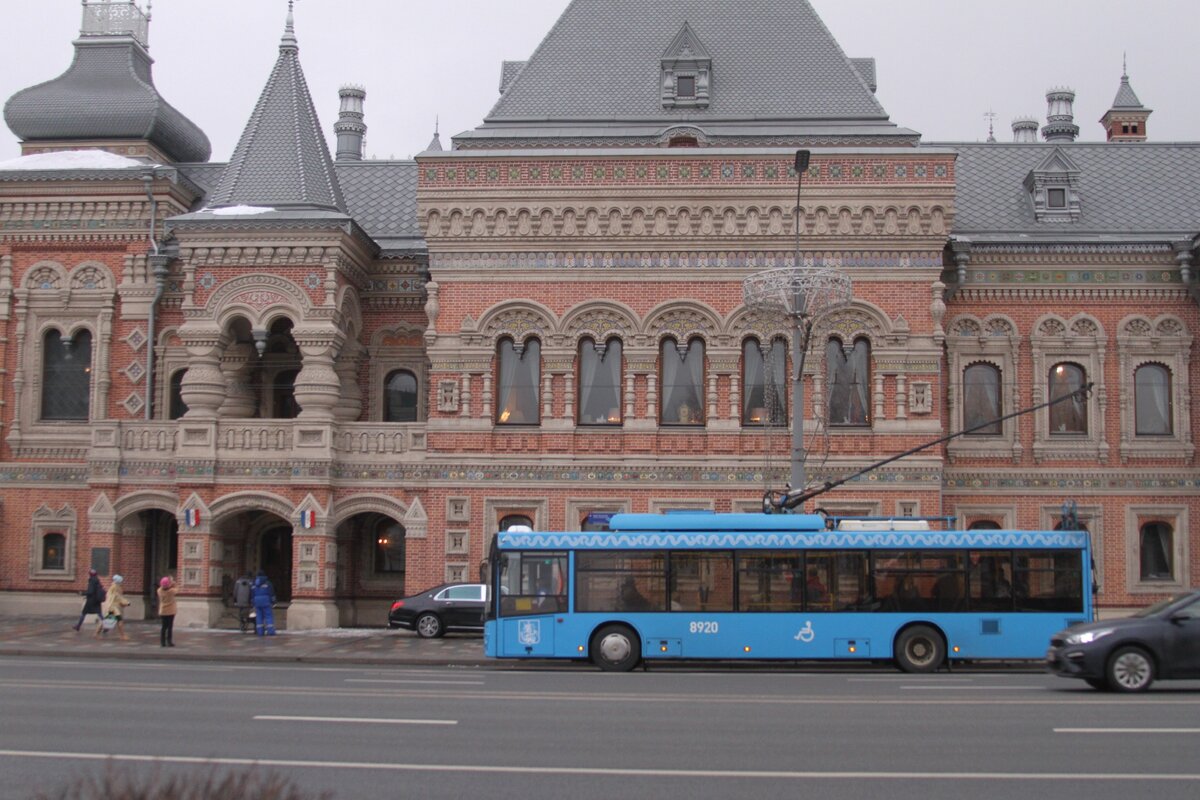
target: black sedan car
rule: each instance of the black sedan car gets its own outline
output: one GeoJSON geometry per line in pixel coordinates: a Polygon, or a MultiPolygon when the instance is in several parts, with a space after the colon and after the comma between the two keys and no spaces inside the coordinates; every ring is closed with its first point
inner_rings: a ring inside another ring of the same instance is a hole
{"type": "Polygon", "coordinates": [[[419,594],[397,600],[392,604],[389,614],[389,627],[414,630],[423,638],[434,638],[442,636],[448,631],[483,631],[483,614],[488,588],[482,584],[455,584],[439,585],[419,594]]]}
{"type": "Polygon", "coordinates": [[[1126,692],[1144,691],[1157,679],[1200,678],[1200,591],[1192,591],[1151,606],[1130,617],[1073,626],[1053,636],[1046,658],[1047,669],[1059,676],[1081,678],[1094,688],[1126,692]]]}

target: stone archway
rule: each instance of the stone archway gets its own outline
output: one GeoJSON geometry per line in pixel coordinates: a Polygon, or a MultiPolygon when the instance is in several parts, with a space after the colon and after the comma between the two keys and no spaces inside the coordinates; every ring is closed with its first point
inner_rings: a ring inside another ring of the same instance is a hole
{"type": "Polygon", "coordinates": [[[386,495],[361,495],[338,502],[331,520],[337,541],[338,559],[336,599],[342,626],[386,626],[390,604],[396,599],[410,593],[406,581],[407,554],[409,538],[425,536],[424,511],[415,503],[410,507],[386,495]]]}

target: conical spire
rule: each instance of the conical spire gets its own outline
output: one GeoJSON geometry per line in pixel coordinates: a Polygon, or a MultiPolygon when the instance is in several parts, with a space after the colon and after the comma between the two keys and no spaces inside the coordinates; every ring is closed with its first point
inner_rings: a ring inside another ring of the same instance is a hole
{"type": "Polygon", "coordinates": [[[440,127],[439,120],[435,117],[435,131],[431,141],[425,150],[427,152],[440,152],[444,149],[440,141],[439,127],[440,127]]]}
{"type": "Polygon", "coordinates": [[[1148,118],[1153,111],[1144,106],[1132,88],[1128,75],[1127,62],[1123,58],[1123,68],[1118,90],[1111,107],[1100,120],[1101,125],[1105,128],[1107,140],[1111,142],[1146,142],[1148,118]]]}
{"type": "Polygon", "coordinates": [[[278,59],[217,188],[210,200],[210,207],[243,205],[331,210],[346,213],[346,206],[299,60],[299,45],[295,35],[293,8],[290,0],[285,30],[280,42],[278,59]]]}

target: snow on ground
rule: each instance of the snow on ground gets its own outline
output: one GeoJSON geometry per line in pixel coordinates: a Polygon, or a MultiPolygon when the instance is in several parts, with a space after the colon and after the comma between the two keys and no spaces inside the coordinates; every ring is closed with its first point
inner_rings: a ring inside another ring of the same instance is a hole
{"type": "Polygon", "coordinates": [[[25,156],[0,162],[0,171],[30,171],[96,169],[119,169],[133,167],[149,167],[153,165],[100,150],[73,150],[25,156]]]}
{"type": "Polygon", "coordinates": [[[242,205],[236,206],[213,209],[206,208],[201,210],[202,213],[208,213],[220,216],[246,216],[262,214],[276,211],[276,209],[271,207],[261,207],[242,205]]]}

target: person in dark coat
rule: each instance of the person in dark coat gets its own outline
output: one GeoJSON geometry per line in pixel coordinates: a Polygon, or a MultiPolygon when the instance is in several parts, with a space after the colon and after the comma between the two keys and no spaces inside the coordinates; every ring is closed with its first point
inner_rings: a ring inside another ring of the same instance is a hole
{"type": "Polygon", "coordinates": [[[265,635],[272,636],[276,635],[273,613],[273,606],[276,601],[275,589],[264,571],[259,570],[252,587],[251,594],[256,616],[255,622],[257,635],[261,636],[265,635]]]}
{"type": "Polygon", "coordinates": [[[105,599],[105,591],[102,586],[96,570],[90,568],[87,587],[84,593],[85,602],[78,621],[73,628],[78,633],[87,615],[94,614],[102,620],[103,615],[102,606],[105,599]]]}

